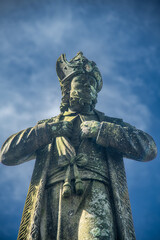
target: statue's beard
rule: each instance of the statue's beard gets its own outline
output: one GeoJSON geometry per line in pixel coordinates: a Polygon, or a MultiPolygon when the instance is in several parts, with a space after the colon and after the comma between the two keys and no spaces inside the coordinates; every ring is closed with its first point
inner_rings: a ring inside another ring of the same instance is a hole
{"type": "Polygon", "coordinates": [[[70,108],[74,110],[85,110],[85,109],[90,111],[94,109],[95,105],[97,102],[97,94],[96,90],[95,92],[91,91],[93,92],[82,92],[82,90],[72,90],[70,94],[70,98],[69,102],[70,104],[70,108]]]}

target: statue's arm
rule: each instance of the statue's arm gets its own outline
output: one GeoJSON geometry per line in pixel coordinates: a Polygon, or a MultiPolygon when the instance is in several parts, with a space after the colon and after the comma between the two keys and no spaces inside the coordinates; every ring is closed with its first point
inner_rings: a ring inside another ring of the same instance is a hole
{"type": "Polygon", "coordinates": [[[31,128],[27,128],[27,129],[20,132],[9,137],[3,145],[1,149],[0,156],[0,160],[3,164],[8,165],[17,165],[35,158],[36,156],[36,151],[42,147],[52,142],[53,139],[59,136],[65,136],[70,137],[72,133],[72,127],[73,127],[72,123],[63,121],[56,122],[52,121],[54,122],[44,122],[36,125],[35,127],[31,128]]]}
{"type": "Polygon", "coordinates": [[[117,150],[118,152],[122,153],[124,157],[132,159],[139,161],[147,161],[151,160],[155,158],[157,154],[157,149],[154,141],[151,136],[144,132],[126,123],[121,124],[117,124],[108,122],[102,122],[98,134],[96,142],[101,145],[106,147],[110,147],[117,150]]]}
{"type": "Polygon", "coordinates": [[[47,124],[43,123],[42,124],[38,124],[34,127],[21,131],[11,136],[6,140],[1,149],[0,158],[1,162],[6,165],[17,165],[35,158],[35,154],[36,150],[37,150],[44,145],[49,144],[51,141],[51,135],[48,128],[47,124]]]}

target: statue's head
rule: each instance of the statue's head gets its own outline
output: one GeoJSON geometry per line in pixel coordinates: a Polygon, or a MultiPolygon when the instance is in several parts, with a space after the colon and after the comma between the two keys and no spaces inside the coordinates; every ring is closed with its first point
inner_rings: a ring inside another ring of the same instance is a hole
{"type": "Polygon", "coordinates": [[[79,52],[69,63],[66,59],[65,54],[62,54],[57,61],[56,65],[56,69],[58,77],[60,82],[62,93],[61,111],[63,112],[67,110],[69,108],[74,111],[80,112],[85,111],[89,111],[93,110],[97,101],[97,93],[101,90],[102,86],[102,78],[100,73],[96,65],[93,61],[89,61],[88,59],[84,57],[82,52],[79,52]]]}

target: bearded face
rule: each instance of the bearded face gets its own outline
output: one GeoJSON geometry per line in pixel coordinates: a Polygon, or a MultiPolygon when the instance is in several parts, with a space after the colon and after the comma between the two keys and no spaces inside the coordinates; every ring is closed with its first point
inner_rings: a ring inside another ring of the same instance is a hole
{"type": "Polygon", "coordinates": [[[69,101],[70,105],[70,109],[74,111],[82,111],[84,110],[91,111],[94,107],[97,101],[97,82],[95,78],[91,76],[85,74],[81,74],[74,77],[71,82],[70,99],[69,101]]]}

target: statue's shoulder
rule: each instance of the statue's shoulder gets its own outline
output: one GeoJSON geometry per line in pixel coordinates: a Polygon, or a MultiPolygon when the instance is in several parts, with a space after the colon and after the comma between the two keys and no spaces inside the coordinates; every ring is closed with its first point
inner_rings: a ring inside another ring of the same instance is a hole
{"type": "Polygon", "coordinates": [[[37,124],[47,123],[51,123],[52,121],[52,123],[56,122],[59,116],[60,115],[47,119],[39,120],[37,124]]]}
{"type": "Polygon", "coordinates": [[[97,110],[95,110],[96,114],[98,115],[102,122],[103,121],[109,122],[117,124],[122,125],[124,124],[123,119],[119,118],[111,117],[104,114],[104,113],[97,110]]]}
{"type": "Polygon", "coordinates": [[[114,124],[123,125],[124,124],[123,119],[119,118],[111,117],[105,115],[105,118],[107,122],[116,123],[114,124]]]}

